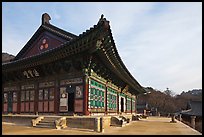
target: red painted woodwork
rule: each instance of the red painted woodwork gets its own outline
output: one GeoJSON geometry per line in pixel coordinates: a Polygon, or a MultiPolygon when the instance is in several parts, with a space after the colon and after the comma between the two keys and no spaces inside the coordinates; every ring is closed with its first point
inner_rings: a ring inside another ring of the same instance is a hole
{"type": "Polygon", "coordinates": [[[30,102],[30,112],[34,112],[34,102],[30,102]]]}
{"type": "Polygon", "coordinates": [[[86,76],[84,80],[85,80],[84,84],[85,82],[84,95],[84,115],[89,115],[88,106],[88,101],[89,87],[89,80],[86,76]]]}
{"type": "Polygon", "coordinates": [[[120,107],[119,102],[119,93],[117,93],[117,114],[119,114],[119,105],[120,107]]]}
{"type": "Polygon", "coordinates": [[[25,105],[24,107],[25,103],[23,101],[21,104],[21,112],[25,112],[25,105]]]}
{"type": "Polygon", "coordinates": [[[43,102],[38,102],[38,112],[43,112],[43,102]]]}
{"type": "Polygon", "coordinates": [[[54,107],[54,113],[57,114],[59,113],[59,108],[60,102],[59,104],[60,98],[59,100],[60,96],[59,98],[60,91],[59,93],[58,90],[57,86],[55,86],[54,97],[54,102],[55,100],[54,107]]]}
{"type": "Polygon", "coordinates": [[[21,107],[21,95],[19,90],[17,93],[17,113],[20,114],[21,110],[20,111],[21,107]]]}
{"type": "Polygon", "coordinates": [[[83,100],[82,99],[78,99],[76,100],[75,101],[75,106],[74,104],[75,107],[74,112],[83,112],[83,100]]]}
{"type": "Polygon", "coordinates": [[[132,112],[132,97],[131,99],[131,114],[132,112]]]}
{"type": "Polygon", "coordinates": [[[6,103],[4,103],[4,112],[7,112],[8,108],[8,104],[6,103]]]}
{"type": "Polygon", "coordinates": [[[49,112],[54,112],[54,101],[49,101],[49,112]]]}
{"type": "Polygon", "coordinates": [[[35,89],[35,93],[34,106],[34,111],[35,113],[38,112],[38,97],[39,93],[38,92],[38,87],[36,91],[35,89]]]}
{"type": "Polygon", "coordinates": [[[13,103],[12,110],[12,112],[17,112],[17,103],[13,103]]]}
{"type": "Polygon", "coordinates": [[[29,102],[26,102],[25,105],[25,111],[28,112],[29,112],[29,102]]]}
{"type": "Polygon", "coordinates": [[[40,34],[38,38],[36,38],[36,39],[22,56],[21,58],[23,58],[35,55],[50,49],[60,46],[60,44],[61,44],[67,40],[65,40],[48,32],[44,32],[40,34]],[[41,49],[42,45],[45,48],[41,49]],[[47,39],[46,40],[46,41],[43,40],[47,39]]]}
{"type": "Polygon", "coordinates": [[[48,112],[48,101],[44,101],[44,112],[48,112]]]}
{"type": "Polygon", "coordinates": [[[105,102],[104,100],[105,104],[105,114],[108,114],[107,109],[107,83],[106,83],[105,96],[105,102]]]}

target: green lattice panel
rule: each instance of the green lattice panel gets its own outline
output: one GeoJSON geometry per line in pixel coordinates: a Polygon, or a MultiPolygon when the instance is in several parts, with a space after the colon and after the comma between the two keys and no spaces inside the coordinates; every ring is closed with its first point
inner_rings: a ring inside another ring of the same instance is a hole
{"type": "Polygon", "coordinates": [[[90,96],[89,100],[90,108],[104,108],[105,106],[105,101],[104,103],[105,99],[104,100],[105,95],[104,91],[105,89],[105,85],[102,84],[94,80],[91,80],[90,86],[91,84],[90,91],[89,96],[90,96]]]}
{"type": "Polygon", "coordinates": [[[107,104],[108,110],[116,110],[117,108],[117,91],[114,90],[110,88],[108,88],[107,95],[107,102],[108,106],[107,104]]]}
{"type": "Polygon", "coordinates": [[[127,110],[131,110],[131,100],[127,99],[127,110]]]}

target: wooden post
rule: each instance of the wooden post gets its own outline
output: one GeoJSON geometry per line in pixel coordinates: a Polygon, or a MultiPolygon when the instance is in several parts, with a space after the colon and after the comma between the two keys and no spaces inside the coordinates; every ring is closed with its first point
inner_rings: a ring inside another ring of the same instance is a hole
{"type": "Polygon", "coordinates": [[[88,76],[85,76],[84,79],[84,87],[85,85],[84,92],[84,115],[89,115],[88,107],[88,103],[89,99],[88,101],[89,87],[89,80],[88,76]]]}
{"type": "Polygon", "coordinates": [[[135,107],[135,112],[137,115],[137,94],[135,97],[135,105],[134,103],[135,107]]]}
{"type": "Polygon", "coordinates": [[[119,92],[117,92],[117,114],[119,114],[119,105],[120,107],[119,100],[119,92]]]}
{"type": "Polygon", "coordinates": [[[21,110],[21,88],[20,86],[20,90],[17,91],[17,114],[20,114],[21,110]]]}
{"type": "Polygon", "coordinates": [[[131,115],[132,113],[132,95],[131,97],[131,115]]]}
{"type": "Polygon", "coordinates": [[[179,114],[179,121],[182,121],[182,116],[181,118],[182,114],[179,114]]]}
{"type": "Polygon", "coordinates": [[[124,112],[127,113],[128,111],[127,106],[128,108],[128,102],[127,104],[128,98],[127,100],[127,95],[125,95],[125,108],[124,112]]]}
{"type": "Polygon", "coordinates": [[[107,109],[107,95],[108,91],[107,93],[108,88],[107,85],[107,81],[106,83],[105,87],[106,85],[105,92],[105,115],[107,115],[108,114],[107,109]]]}
{"type": "Polygon", "coordinates": [[[59,107],[60,97],[60,93],[59,89],[60,83],[59,85],[58,80],[55,81],[54,94],[54,112],[55,114],[59,114],[59,107]]]}
{"type": "Polygon", "coordinates": [[[39,94],[39,90],[38,92],[39,88],[37,83],[37,82],[33,84],[35,84],[35,88],[34,89],[35,92],[34,95],[35,93],[34,97],[35,95],[34,100],[34,113],[38,115],[38,108],[39,94]]]}
{"type": "Polygon", "coordinates": [[[191,126],[194,130],[195,128],[195,122],[196,116],[191,116],[191,126]]]}

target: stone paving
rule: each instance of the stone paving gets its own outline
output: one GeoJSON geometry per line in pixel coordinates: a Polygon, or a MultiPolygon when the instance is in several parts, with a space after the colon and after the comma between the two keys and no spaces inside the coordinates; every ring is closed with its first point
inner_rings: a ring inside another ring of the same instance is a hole
{"type": "Polygon", "coordinates": [[[142,119],[138,121],[133,121],[123,127],[112,127],[105,129],[103,133],[99,133],[92,131],[85,130],[79,129],[68,128],[60,130],[55,129],[37,128],[26,126],[21,126],[13,124],[2,122],[2,134],[5,135],[9,135],[7,134],[14,135],[201,135],[203,134],[178,121],[175,123],[171,123],[171,118],[161,117],[149,117],[146,119],[142,119]]]}

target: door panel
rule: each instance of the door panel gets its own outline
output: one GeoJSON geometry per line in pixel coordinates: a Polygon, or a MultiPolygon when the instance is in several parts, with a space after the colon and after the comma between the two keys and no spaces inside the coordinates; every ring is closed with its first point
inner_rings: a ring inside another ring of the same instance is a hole
{"type": "Polygon", "coordinates": [[[7,112],[8,110],[8,104],[6,103],[4,103],[4,112],[7,112]]]}
{"type": "Polygon", "coordinates": [[[38,102],[38,112],[43,112],[43,102],[38,102]]]}
{"type": "Polygon", "coordinates": [[[48,112],[48,101],[44,101],[44,112],[48,112]]]}
{"type": "Polygon", "coordinates": [[[121,112],[124,112],[124,98],[121,98],[121,112]]]}
{"type": "Polygon", "coordinates": [[[74,110],[74,93],[69,93],[68,96],[68,111],[69,111],[73,112],[74,110]]]}
{"type": "Polygon", "coordinates": [[[13,110],[11,111],[16,112],[17,112],[17,103],[13,103],[13,110]]]}
{"type": "Polygon", "coordinates": [[[34,112],[34,102],[30,102],[30,112],[34,112]]]}
{"type": "Polygon", "coordinates": [[[23,101],[21,104],[21,112],[25,112],[25,106],[24,108],[25,103],[23,101]]]}
{"type": "Polygon", "coordinates": [[[49,112],[54,112],[54,101],[49,101],[49,112]]]}

